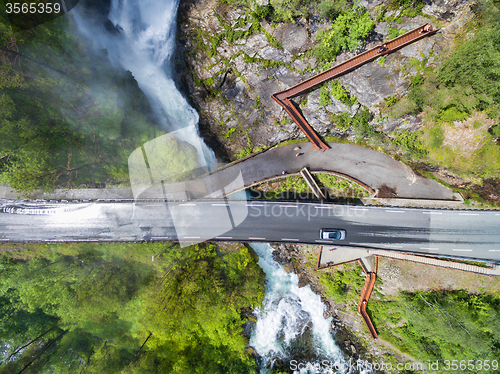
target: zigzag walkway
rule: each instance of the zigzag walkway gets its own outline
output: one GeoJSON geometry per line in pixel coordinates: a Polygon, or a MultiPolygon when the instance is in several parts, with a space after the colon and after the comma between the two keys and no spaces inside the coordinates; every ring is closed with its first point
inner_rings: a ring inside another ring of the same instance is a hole
{"type": "Polygon", "coordinates": [[[427,23],[419,27],[385,43],[385,49],[379,53],[379,47],[374,48],[360,54],[326,71],[308,79],[303,82],[288,89],[279,92],[272,95],[273,99],[282,106],[317,149],[324,151],[331,148],[323,142],[299,111],[289,99],[307,92],[328,80],[338,77],[382,56],[393,52],[425,37],[435,33],[439,30],[432,30],[427,23]]]}
{"type": "Polygon", "coordinates": [[[372,337],[375,339],[378,337],[377,333],[366,311],[366,306],[369,299],[375,283],[376,279],[376,273],[372,272],[368,272],[367,275],[364,286],[362,290],[358,304],[358,311],[362,317],[372,337]]]}

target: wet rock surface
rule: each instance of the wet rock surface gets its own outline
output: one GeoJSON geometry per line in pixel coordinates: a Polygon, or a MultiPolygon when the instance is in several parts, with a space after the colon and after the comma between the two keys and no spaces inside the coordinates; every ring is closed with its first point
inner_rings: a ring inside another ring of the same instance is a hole
{"type": "MultiPolygon", "coordinates": [[[[340,318],[337,312],[336,306],[331,304],[329,300],[321,294],[321,287],[316,278],[312,276],[311,271],[304,266],[306,258],[309,255],[307,251],[313,246],[291,245],[286,245],[282,244],[274,247],[273,255],[275,260],[284,266],[288,267],[292,264],[294,271],[299,277],[299,286],[301,278],[304,286],[309,286],[313,292],[320,295],[325,308],[322,315],[326,318],[332,317],[332,321],[330,327],[330,331],[334,339],[336,344],[343,352],[347,361],[351,358],[354,362],[359,359],[364,360],[371,357],[366,349],[359,340],[345,325],[340,318]]],[[[312,354],[308,356],[300,357],[309,360],[305,362],[312,362],[323,359],[312,354]]],[[[313,248],[317,251],[317,246],[313,248]]]]}

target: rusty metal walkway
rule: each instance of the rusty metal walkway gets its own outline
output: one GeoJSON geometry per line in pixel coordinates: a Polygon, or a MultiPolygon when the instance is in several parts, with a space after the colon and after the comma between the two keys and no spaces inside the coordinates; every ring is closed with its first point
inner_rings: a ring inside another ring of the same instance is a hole
{"type": "Polygon", "coordinates": [[[331,79],[336,78],[359,67],[368,62],[370,62],[381,56],[386,55],[406,46],[425,37],[435,33],[439,30],[432,30],[427,23],[419,27],[385,43],[385,49],[379,52],[379,47],[374,48],[360,54],[326,71],[308,79],[303,82],[288,89],[279,92],[272,95],[273,99],[282,106],[317,149],[324,151],[331,148],[323,142],[292,102],[289,99],[307,92],[312,89],[331,79]]]}
{"type": "Polygon", "coordinates": [[[366,307],[372,291],[375,284],[376,278],[376,273],[372,272],[368,272],[367,275],[364,286],[362,290],[358,304],[358,312],[362,317],[372,337],[372,338],[376,339],[378,336],[373,324],[366,311],[366,307]]]}

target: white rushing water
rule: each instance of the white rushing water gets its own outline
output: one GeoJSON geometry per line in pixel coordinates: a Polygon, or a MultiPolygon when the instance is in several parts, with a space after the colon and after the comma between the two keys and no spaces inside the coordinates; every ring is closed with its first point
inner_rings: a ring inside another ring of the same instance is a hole
{"type": "Polygon", "coordinates": [[[321,370],[313,367],[311,362],[309,370],[306,368],[308,363],[300,360],[291,361],[290,366],[293,371],[296,366],[298,373],[329,373],[334,372],[345,373],[346,363],[343,359],[343,354],[335,343],[330,333],[331,317],[325,320],[323,313],[325,306],[321,301],[320,296],[311,291],[309,286],[298,288],[298,276],[293,273],[288,273],[274,260],[272,255],[273,249],[269,244],[263,243],[250,244],[260,258],[258,263],[266,274],[266,293],[262,308],[255,311],[258,319],[250,340],[250,344],[264,361],[260,367],[264,367],[277,358],[289,362],[294,358],[292,353],[294,344],[297,338],[301,338],[306,329],[310,329],[315,356],[319,359],[321,370]],[[299,363],[303,363],[302,370],[299,370],[299,363]],[[336,367],[341,370],[329,370],[336,367]]]}
{"type": "Polygon", "coordinates": [[[199,116],[178,90],[173,79],[174,70],[172,66],[172,58],[176,43],[176,19],[179,0],[112,0],[108,18],[119,32],[113,33],[106,31],[102,25],[97,25],[93,20],[84,18],[75,11],[75,19],[80,30],[92,40],[96,49],[107,49],[109,59],[113,66],[125,69],[131,72],[141,89],[148,99],[162,128],[169,132],[182,129],[176,136],[194,145],[198,150],[200,158],[204,158],[202,164],[214,165],[216,161],[214,152],[200,139],[197,129],[199,116]]]}
{"type": "MultiPolygon", "coordinates": [[[[83,18],[76,13],[75,18],[79,27],[94,43],[96,48],[107,50],[110,61],[114,66],[128,70],[132,73],[139,86],[148,98],[161,124],[166,131],[174,131],[181,128],[195,129],[198,122],[198,115],[177,89],[172,78],[174,73],[171,60],[175,45],[176,15],[179,0],[112,0],[109,19],[119,31],[116,35],[105,31],[103,27],[83,18]]],[[[336,365],[340,370],[317,369],[313,367],[295,371],[299,373],[348,373],[342,353],[335,343],[330,333],[331,318],[327,319],[323,317],[324,305],[321,301],[320,296],[313,293],[308,286],[299,289],[297,275],[292,273],[288,274],[272,257],[272,248],[267,244],[251,244],[260,257],[259,264],[266,273],[266,295],[262,308],[256,311],[258,320],[251,338],[250,344],[264,361],[261,366],[264,373],[266,365],[277,359],[284,361],[293,359],[294,351],[300,350],[304,342],[303,334],[310,337],[311,356],[317,357],[332,367],[336,365]]],[[[214,154],[199,137],[196,131],[191,131],[184,139],[194,145],[205,158],[207,164],[216,163],[214,154]]],[[[297,367],[301,364],[306,362],[295,362],[297,367]]]]}

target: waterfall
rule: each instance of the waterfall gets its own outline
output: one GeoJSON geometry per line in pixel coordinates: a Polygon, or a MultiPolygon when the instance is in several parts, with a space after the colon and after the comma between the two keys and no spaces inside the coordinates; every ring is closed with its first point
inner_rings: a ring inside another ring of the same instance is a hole
{"type": "MultiPolygon", "coordinates": [[[[162,126],[168,131],[174,131],[181,128],[195,128],[198,121],[198,115],[177,89],[172,78],[174,72],[171,59],[175,44],[176,14],[179,0],[111,0],[109,19],[119,32],[111,33],[75,12],[75,19],[78,26],[94,43],[97,48],[107,50],[110,61],[113,65],[130,71],[149,100],[162,126]]],[[[258,319],[249,343],[263,360],[260,364],[263,373],[267,364],[272,364],[276,359],[293,360],[300,351],[308,350],[308,356],[328,363],[335,369],[315,370],[314,368],[297,370],[296,373],[346,373],[351,372],[330,333],[331,318],[325,319],[323,315],[324,308],[319,295],[314,294],[308,286],[299,289],[297,275],[287,273],[272,257],[272,248],[267,244],[251,244],[260,257],[259,264],[267,275],[266,295],[262,307],[255,311],[258,319]]],[[[215,162],[214,153],[201,141],[195,131],[185,139],[197,147],[209,165],[215,162]]]]}
{"type": "Polygon", "coordinates": [[[277,359],[289,362],[292,370],[296,367],[296,372],[305,373],[349,373],[348,365],[343,358],[343,354],[335,343],[330,332],[331,318],[325,319],[323,315],[324,305],[321,301],[320,296],[311,291],[309,286],[298,288],[298,276],[293,273],[287,273],[280,264],[274,261],[272,254],[273,249],[269,244],[261,243],[253,243],[252,247],[259,256],[259,264],[266,274],[266,294],[262,307],[255,310],[257,321],[249,343],[255,350],[262,360],[259,366],[263,369],[277,359]],[[319,371],[311,365],[309,369],[305,368],[307,362],[296,356],[305,350],[310,350],[308,356],[313,358],[323,371],[319,371]],[[309,336],[310,343],[304,344],[304,333],[309,336]],[[299,363],[303,363],[302,370],[299,370],[299,363]]]}
{"type": "Polygon", "coordinates": [[[216,164],[215,154],[204,142],[198,134],[197,127],[199,116],[178,90],[173,79],[174,70],[172,66],[172,58],[176,44],[176,17],[179,0],[112,0],[108,17],[118,32],[114,33],[108,31],[101,25],[97,24],[95,20],[84,17],[78,11],[74,12],[76,22],[79,29],[93,42],[96,49],[107,49],[108,57],[113,66],[130,71],[150,103],[162,128],[168,132],[183,129],[176,134],[177,137],[190,143],[198,149],[202,165],[212,165],[216,164]]]}

